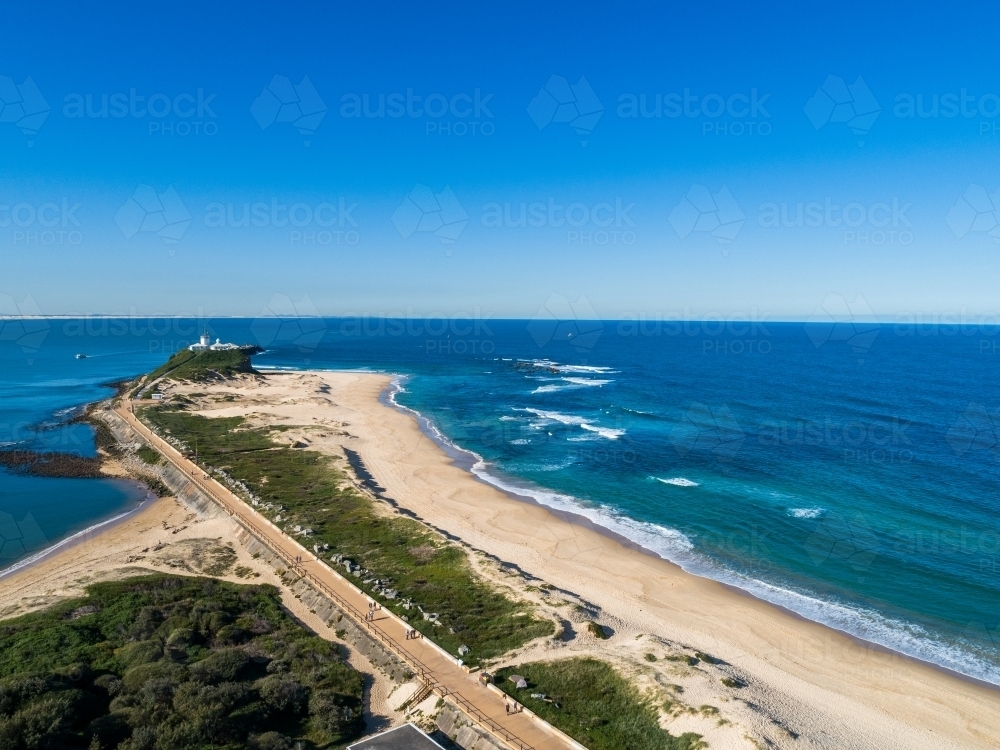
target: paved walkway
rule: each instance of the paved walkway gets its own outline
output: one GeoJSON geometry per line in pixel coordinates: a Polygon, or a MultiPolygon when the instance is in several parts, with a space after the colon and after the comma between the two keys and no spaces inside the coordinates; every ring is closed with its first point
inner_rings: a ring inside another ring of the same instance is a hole
{"type": "Polygon", "coordinates": [[[525,713],[506,715],[504,698],[481,684],[475,676],[469,674],[441,649],[424,638],[409,640],[404,637],[410,626],[386,610],[376,610],[374,622],[366,620],[370,598],[220,483],[206,475],[204,471],[175,448],[155,434],[135,417],[133,402],[124,397],[116,413],[153,447],[185,474],[191,482],[221,506],[243,526],[330,599],[368,633],[410,666],[420,679],[436,693],[453,703],[485,729],[517,750],[568,750],[574,746],[540,720],[525,713]]]}

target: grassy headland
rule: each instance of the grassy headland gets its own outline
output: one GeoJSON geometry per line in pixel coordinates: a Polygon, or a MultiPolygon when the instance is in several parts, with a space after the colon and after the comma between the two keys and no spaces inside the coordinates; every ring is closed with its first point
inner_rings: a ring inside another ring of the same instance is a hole
{"type": "Polygon", "coordinates": [[[498,656],[533,639],[554,634],[553,622],[535,617],[530,604],[509,599],[476,575],[462,549],[445,541],[415,520],[377,513],[372,500],[350,486],[334,460],[317,452],[293,448],[276,442],[268,430],[248,427],[242,418],[207,418],[185,412],[170,403],[141,409],[140,418],[188,447],[198,446],[198,461],[215,471],[284,530],[318,553],[381,603],[457,657],[461,645],[471,650],[461,656],[468,664],[498,656]]]}
{"type": "Polygon", "coordinates": [[[298,740],[311,749],[337,746],[362,732],[362,676],[343,663],[335,646],[305,631],[283,612],[277,590],[270,586],[240,586],[211,579],[153,575],[90,586],[85,598],[64,602],[46,611],[0,622],[0,746],[7,750],[38,748],[87,748],[91,750],[186,750],[193,748],[272,750],[290,750],[298,740]]]}
{"type": "Polygon", "coordinates": [[[207,351],[195,352],[185,349],[175,353],[165,363],[148,375],[145,382],[149,383],[164,377],[176,380],[198,381],[227,378],[239,373],[256,374],[249,358],[263,350],[256,346],[245,346],[238,349],[222,351],[207,351]]]}

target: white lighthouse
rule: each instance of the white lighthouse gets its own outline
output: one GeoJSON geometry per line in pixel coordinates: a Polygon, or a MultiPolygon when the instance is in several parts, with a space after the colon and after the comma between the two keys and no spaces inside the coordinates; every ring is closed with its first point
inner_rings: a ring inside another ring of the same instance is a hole
{"type": "Polygon", "coordinates": [[[226,351],[238,349],[239,346],[229,343],[223,343],[217,338],[215,344],[211,344],[210,336],[207,331],[200,336],[200,343],[190,345],[189,350],[194,352],[211,351],[226,351]]]}

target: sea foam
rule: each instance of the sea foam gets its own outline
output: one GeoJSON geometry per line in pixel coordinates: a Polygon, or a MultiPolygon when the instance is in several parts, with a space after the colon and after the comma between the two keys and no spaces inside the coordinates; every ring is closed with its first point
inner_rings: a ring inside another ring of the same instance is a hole
{"type": "MultiPolygon", "coordinates": [[[[608,379],[604,379],[573,377],[564,377],[559,379],[562,383],[549,383],[538,387],[531,392],[534,394],[539,394],[555,392],[586,387],[598,387],[606,385],[615,381],[608,379]]],[[[546,377],[545,380],[551,380],[546,377]]]]}
{"type": "Polygon", "coordinates": [[[820,516],[824,512],[823,508],[816,507],[814,508],[791,508],[788,510],[788,514],[796,518],[812,519],[820,516]]]}
{"type": "Polygon", "coordinates": [[[677,477],[666,479],[658,477],[653,477],[654,479],[665,484],[683,487],[696,487],[700,485],[698,483],[683,477],[677,477]]]}
{"type": "Polygon", "coordinates": [[[532,428],[539,429],[552,422],[556,422],[566,425],[579,427],[584,430],[594,433],[606,439],[616,440],[625,434],[625,430],[597,426],[590,423],[586,418],[573,415],[566,415],[559,412],[534,408],[518,409],[538,416],[539,421],[532,423],[532,428]]]}
{"type": "MultiPolygon", "coordinates": [[[[909,656],[929,662],[977,679],[1000,686],[1000,670],[995,663],[962,644],[947,642],[916,624],[887,616],[869,608],[843,602],[834,597],[822,598],[810,592],[777,583],[766,582],[737,571],[698,551],[689,537],[679,530],[631,518],[609,507],[586,502],[565,494],[536,487],[499,475],[478,454],[458,447],[446,438],[430,420],[414,410],[398,404],[394,396],[404,389],[397,378],[388,399],[399,408],[416,416],[421,426],[448,450],[457,451],[471,459],[470,471],[482,481],[512,495],[532,500],[541,505],[581,517],[679,566],[688,573],[711,579],[739,588],[760,599],[788,609],[805,618],[909,656]]],[[[582,417],[542,409],[518,409],[535,415],[539,420],[533,426],[554,422],[582,427],[588,421],[582,417]]],[[[685,477],[655,478],[659,481],[677,486],[689,486],[685,477]]],[[[789,515],[811,513],[823,510],[816,508],[789,509],[789,515]]]]}

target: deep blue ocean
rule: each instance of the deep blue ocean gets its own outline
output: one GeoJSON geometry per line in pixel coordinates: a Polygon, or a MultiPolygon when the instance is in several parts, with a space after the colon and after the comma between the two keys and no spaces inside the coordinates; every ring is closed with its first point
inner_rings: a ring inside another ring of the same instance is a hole
{"type": "MultiPolygon", "coordinates": [[[[478,456],[474,470],[481,478],[554,507],[581,514],[698,574],[714,578],[859,637],[999,685],[1000,679],[1000,326],[983,324],[943,326],[895,324],[842,326],[708,321],[557,321],[314,319],[196,320],[169,319],[0,321],[0,443],[92,453],[90,429],[63,424],[67,411],[111,393],[101,383],[150,370],[206,329],[224,341],[261,344],[267,351],[254,359],[258,367],[372,369],[400,374],[397,402],[424,415],[445,440],[478,456]]],[[[33,478],[0,473],[0,569],[60,539],[134,506],[142,494],[127,482],[33,478]]]]}

